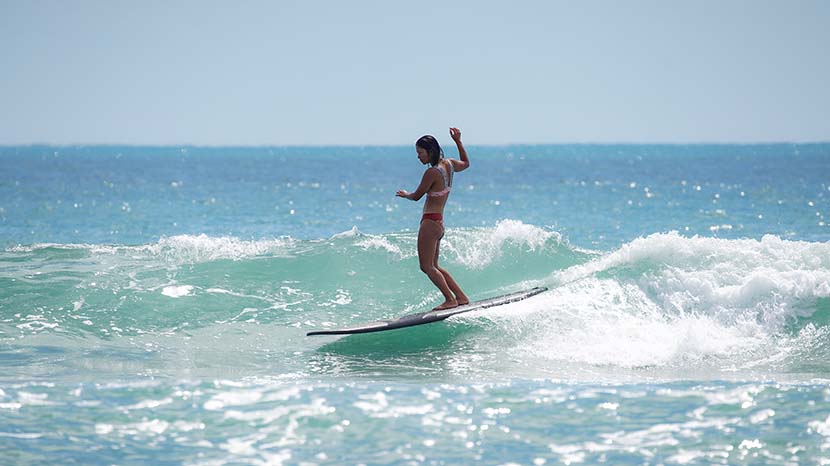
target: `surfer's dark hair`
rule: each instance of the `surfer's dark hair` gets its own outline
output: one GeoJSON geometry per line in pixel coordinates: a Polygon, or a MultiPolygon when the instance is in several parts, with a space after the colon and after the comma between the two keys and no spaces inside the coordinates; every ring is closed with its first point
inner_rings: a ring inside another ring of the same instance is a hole
{"type": "Polygon", "coordinates": [[[431,135],[424,135],[416,141],[416,147],[424,149],[427,153],[429,157],[429,161],[432,166],[435,166],[444,156],[443,151],[435,137],[431,135]]]}

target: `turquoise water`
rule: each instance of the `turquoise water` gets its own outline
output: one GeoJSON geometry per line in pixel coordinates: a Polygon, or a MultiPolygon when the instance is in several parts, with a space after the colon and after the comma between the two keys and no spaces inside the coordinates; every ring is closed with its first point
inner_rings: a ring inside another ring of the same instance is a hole
{"type": "Polygon", "coordinates": [[[80,463],[85,464],[820,464],[830,461],[830,144],[782,145],[603,146],[586,145],[471,147],[472,169],[459,174],[446,211],[442,261],[474,300],[540,285],[551,291],[525,301],[405,330],[344,337],[305,337],[305,333],[421,311],[440,303],[440,295],[418,269],[415,244],[421,205],[394,197],[396,189],[414,189],[423,170],[412,147],[272,148],[0,147],[0,444],[2,464],[80,463]]]}

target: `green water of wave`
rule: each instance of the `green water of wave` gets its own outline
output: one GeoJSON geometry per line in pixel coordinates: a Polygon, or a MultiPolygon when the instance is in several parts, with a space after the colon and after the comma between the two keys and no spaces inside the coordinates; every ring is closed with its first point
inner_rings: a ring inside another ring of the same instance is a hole
{"type": "MultiPolygon", "coordinates": [[[[436,292],[418,267],[413,233],[372,236],[357,232],[319,241],[281,240],[250,242],[224,238],[190,237],[163,240],[159,244],[138,246],[43,245],[0,252],[0,310],[4,321],[22,335],[45,331],[66,332],[79,335],[92,334],[103,337],[206,327],[220,323],[243,321],[278,325],[351,319],[376,319],[430,305],[436,292]]],[[[475,298],[529,280],[539,279],[554,269],[571,266],[588,256],[571,248],[552,235],[533,244],[498,240],[496,245],[483,240],[488,232],[472,230],[450,233],[444,243],[442,262],[475,298]],[[487,255],[478,250],[484,246],[492,249],[487,255]]]]}
{"type": "Polygon", "coordinates": [[[286,238],[256,241],[198,236],[164,238],[157,243],[137,246],[41,245],[11,248],[0,255],[0,339],[13,345],[0,358],[28,375],[53,371],[91,370],[97,373],[209,374],[280,372],[304,376],[336,374],[436,377],[496,376],[504,371],[530,377],[595,372],[673,377],[695,371],[705,378],[743,371],[822,374],[830,371],[825,359],[829,331],[825,311],[830,275],[830,247],[821,243],[791,242],[772,237],[761,240],[723,240],[656,233],[604,254],[572,247],[554,232],[518,222],[504,222],[493,228],[449,230],[442,247],[442,261],[474,299],[541,284],[551,290],[529,302],[453,319],[423,328],[332,340],[305,338],[307,330],[356,324],[426,310],[441,298],[418,268],[414,232],[368,235],[354,230],[325,240],[303,241],[286,238]]]}

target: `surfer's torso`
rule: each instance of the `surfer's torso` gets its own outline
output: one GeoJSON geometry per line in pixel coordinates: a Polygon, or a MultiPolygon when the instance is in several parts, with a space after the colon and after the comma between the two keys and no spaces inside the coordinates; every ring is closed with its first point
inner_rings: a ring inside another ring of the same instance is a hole
{"type": "Polygon", "coordinates": [[[426,192],[426,199],[423,212],[426,214],[431,213],[437,213],[442,214],[448,198],[452,185],[454,169],[451,161],[445,159],[427,170],[436,170],[440,175],[433,184],[430,191],[426,192]]]}

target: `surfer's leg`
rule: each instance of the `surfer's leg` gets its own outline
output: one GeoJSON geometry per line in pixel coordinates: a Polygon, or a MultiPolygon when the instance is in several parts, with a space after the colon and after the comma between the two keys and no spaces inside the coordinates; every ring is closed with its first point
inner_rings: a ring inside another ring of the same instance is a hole
{"type": "Polygon", "coordinates": [[[469,299],[468,298],[461,289],[450,273],[438,265],[438,260],[440,253],[440,238],[437,243],[434,258],[434,267],[443,275],[448,286],[454,295],[458,305],[465,305],[469,303],[469,299]]]}
{"type": "Polygon", "coordinates": [[[445,298],[445,302],[436,308],[437,310],[453,308],[457,306],[457,302],[452,293],[444,276],[435,266],[435,256],[437,252],[438,240],[442,233],[442,228],[436,221],[426,219],[422,221],[420,226],[417,244],[420,268],[439,289],[445,298]]]}

